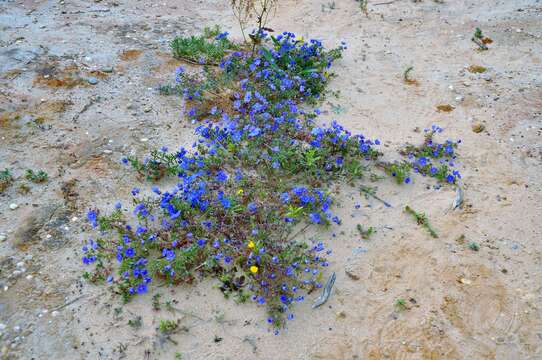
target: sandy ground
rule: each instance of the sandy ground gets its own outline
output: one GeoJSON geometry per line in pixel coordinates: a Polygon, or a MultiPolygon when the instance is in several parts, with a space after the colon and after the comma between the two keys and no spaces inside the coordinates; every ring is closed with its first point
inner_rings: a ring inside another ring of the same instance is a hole
{"type": "Polygon", "coordinates": [[[176,62],[168,55],[168,43],[175,35],[192,34],[215,22],[240,38],[226,1],[54,1],[0,1],[0,169],[11,168],[18,179],[0,198],[0,299],[0,349],[3,359],[174,359],[176,351],[185,359],[542,359],[542,184],[542,1],[449,0],[442,4],[431,1],[369,2],[369,16],[362,15],[356,1],[283,1],[269,26],[324,40],[330,48],[344,39],[350,47],[334,69],[338,76],[330,86],[342,94],[323,104],[323,123],[335,119],[352,130],[382,139],[389,155],[406,141],[415,142],[422,138],[418,131],[435,123],[445,128],[444,136],[463,140],[460,150],[466,202],[459,211],[448,211],[455,195],[450,188],[435,189],[429,180],[417,177],[414,185],[398,187],[388,180],[379,184],[379,194],[393,204],[393,209],[359,195],[355,188],[339,187],[338,213],[345,222],[326,233],[308,232],[302,236],[319,238],[333,247],[329,270],[338,273],[334,291],[328,303],[315,311],[310,308],[311,299],[297,308],[296,318],[279,337],[268,330],[264,309],[225,300],[211,279],[187,287],[155,288],[163,301],[173,301],[178,311],[152,310],[150,293],[123,307],[106,288],[93,286],[81,278],[80,248],[90,234],[82,219],[89,206],[108,208],[118,199],[128,202],[128,191],[139,180],[118,162],[123,154],[145,155],[151,148],[191,143],[193,126],[182,120],[182,102],[177,98],[158,95],[157,85],[172,82],[176,62]],[[433,240],[402,212],[405,203],[427,213],[441,237],[433,240]],[[160,338],[156,329],[160,319],[179,319],[184,330],[168,340],[160,338]],[[494,40],[488,51],[480,52],[469,39],[477,25],[494,40]],[[26,168],[45,169],[51,180],[42,186],[28,183],[23,177],[26,168]],[[358,223],[378,229],[370,240],[362,240],[356,230],[358,223]],[[418,85],[406,85],[401,72],[411,65],[418,85]],[[488,68],[485,74],[472,74],[466,69],[473,64],[488,68]],[[436,110],[438,104],[451,104],[456,108],[447,114],[436,110]],[[393,305],[398,298],[405,298],[407,309],[400,311],[393,305]],[[142,328],[134,329],[127,322],[141,316],[142,328]],[[474,123],[484,124],[485,130],[477,134],[471,130],[474,123]],[[478,253],[467,248],[471,241],[481,244],[478,253]],[[30,193],[22,194],[19,185],[30,184],[30,193]]]}

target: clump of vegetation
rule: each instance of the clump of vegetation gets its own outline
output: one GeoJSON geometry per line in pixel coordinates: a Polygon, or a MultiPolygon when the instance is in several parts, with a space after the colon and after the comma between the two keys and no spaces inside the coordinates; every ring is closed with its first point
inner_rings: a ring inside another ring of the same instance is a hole
{"type": "Polygon", "coordinates": [[[7,168],[2,171],[0,171],[0,193],[1,193],[7,189],[13,182],[13,177],[10,171],[11,170],[7,168]]]}
{"type": "Polygon", "coordinates": [[[474,242],[470,242],[468,246],[472,251],[476,251],[476,252],[480,250],[480,247],[478,243],[474,242]]]}
{"type": "Polygon", "coordinates": [[[129,320],[128,323],[128,325],[134,329],[138,329],[142,327],[143,322],[142,321],[142,317],[140,316],[138,316],[134,318],[129,320]]]}
{"type": "Polygon", "coordinates": [[[438,234],[436,232],[432,227],[427,217],[424,213],[419,213],[415,211],[407,205],[404,210],[409,214],[416,220],[417,224],[421,226],[427,230],[432,237],[437,238],[438,238],[438,234]]]}
{"type": "Polygon", "coordinates": [[[360,4],[360,8],[361,12],[363,12],[367,17],[368,15],[368,0],[358,0],[360,4]]]}
{"type": "Polygon", "coordinates": [[[407,184],[411,182],[410,172],[412,167],[410,163],[406,162],[394,162],[392,163],[388,163],[384,165],[386,173],[394,178],[398,184],[406,183],[407,184]]]}
{"type": "Polygon", "coordinates": [[[358,225],[356,227],[361,236],[364,240],[369,240],[371,236],[375,233],[376,233],[376,229],[375,228],[371,226],[366,229],[360,224],[356,224],[358,225]]]}
{"type": "Polygon", "coordinates": [[[48,175],[45,171],[41,170],[35,172],[31,169],[27,169],[25,174],[25,178],[30,181],[36,183],[43,183],[47,181],[48,179],[48,175]]]}
{"type": "Polygon", "coordinates": [[[479,27],[476,27],[473,35],[474,36],[470,39],[479,46],[480,50],[488,50],[487,44],[490,44],[494,41],[490,38],[485,36],[484,35],[479,27]]]}
{"type": "Polygon", "coordinates": [[[159,328],[160,333],[164,334],[165,335],[169,335],[173,333],[177,330],[179,326],[177,321],[173,320],[165,319],[167,320],[160,320],[159,326],[158,330],[159,328]]]}
{"type": "Polygon", "coordinates": [[[395,302],[395,306],[398,311],[403,311],[407,309],[407,304],[406,300],[402,298],[398,298],[395,302]]]}
{"type": "Polygon", "coordinates": [[[454,110],[454,107],[452,105],[448,104],[439,104],[441,105],[437,105],[436,107],[439,112],[450,112],[454,110]]]}
{"type": "Polygon", "coordinates": [[[468,67],[467,70],[472,73],[483,73],[487,71],[487,68],[479,65],[472,65],[468,67]]]}
{"type": "MultiPolygon", "coordinates": [[[[456,150],[462,140],[453,141],[449,139],[443,143],[439,143],[434,140],[435,136],[444,130],[438,126],[434,125],[429,129],[425,129],[425,142],[420,146],[408,145],[400,152],[409,158],[409,167],[415,172],[425,176],[430,176],[442,183],[452,184],[456,184],[460,181],[461,177],[460,171],[455,169],[457,166],[456,162],[457,158],[456,150]]],[[[403,177],[408,166],[403,162],[403,177]]]]}
{"type": "Polygon", "coordinates": [[[203,35],[186,37],[177,37],[171,42],[171,46],[174,57],[191,63],[204,65],[205,64],[217,65],[223,59],[227,52],[238,50],[239,46],[230,41],[227,36],[228,32],[220,32],[220,28],[216,27],[212,29],[205,27],[203,35]]]}
{"type": "Polygon", "coordinates": [[[403,79],[406,84],[411,85],[416,85],[418,84],[417,80],[414,79],[410,77],[410,73],[412,72],[414,68],[413,66],[409,66],[403,73],[403,79]]]}
{"type": "Polygon", "coordinates": [[[152,305],[154,310],[157,311],[161,309],[161,304],[160,302],[161,294],[157,293],[152,297],[152,305]]]}
{"type": "MultiPolygon", "coordinates": [[[[129,219],[120,202],[109,216],[91,209],[86,216],[100,237],[83,247],[85,264],[96,264],[93,279],[106,279],[126,301],[139,294],[147,293],[153,282],[173,285],[191,283],[204,276],[218,278],[225,296],[234,295],[239,302],[251,301],[267,307],[269,324],[276,332],[292,319],[295,304],[304,301],[307,294],[322,287],[323,274],[328,265],[326,258],[332,252],[321,242],[299,240],[296,235],[308,226],[328,227],[342,222],[332,211],[334,200],[332,184],[342,181],[352,183],[362,180],[367,169],[380,167],[379,140],[352,133],[334,121],[328,125],[320,125],[314,120],[321,112],[315,107],[327,94],[327,85],[332,77],[329,66],[341,56],[346,44],[327,51],[319,40],[305,41],[288,32],[272,37],[262,31],[251,49],[242,47],[221,59],[218,68],[204,67],[202,72],[195,74],[180,68],[176,74],[177,86],[185,100],[188,120],[198,125],[195,130],[197,138],[191,148],[181,148],[171,152],[164,148],[151,153],[151,159],[143,161],[127,157],[123,161],[153,183],[163,178],[175,179],[175,185],[165,189],[154,185],[150,196],[143,196],[137,186],[132,189],[134,206],[129,219]]],[[[169,322],[159,326],[170,332],[169,322]]]]}

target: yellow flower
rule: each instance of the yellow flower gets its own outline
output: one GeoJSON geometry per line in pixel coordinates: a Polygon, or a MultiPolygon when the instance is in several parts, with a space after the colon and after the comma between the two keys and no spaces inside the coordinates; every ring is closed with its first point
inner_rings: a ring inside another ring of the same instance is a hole
{"type": "Polygon", "coordinates": [[[237,193],[239,195],[240,195],[244,192],[243,189],[239,189],[237,193]]]}
{"type": "Polygon", "coordinates": [[[258,267],[253,265],[253,266],[250,267],[250,271],[253,273],[257,273],[258,271],[258,267]]]}
{"type": "Polygon", "coordinates": [[[255,247],[255,245],[253,241],[249,241],[248,246],[248,248],[252,248],[251,249],[255,247]]]}
{"type": "Polygon", "coordinates": [[[297,37],[296,37],[295,41],[298,42],[304,42],[304,40],[303,36],[299,36],[297,37]]]}

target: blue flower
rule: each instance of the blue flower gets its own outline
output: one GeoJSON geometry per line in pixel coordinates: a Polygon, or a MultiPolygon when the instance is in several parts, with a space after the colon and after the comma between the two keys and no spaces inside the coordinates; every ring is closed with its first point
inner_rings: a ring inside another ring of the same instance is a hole
{"type": "Polygon", "coordinates": [[[311,221],[318,224],[321,223],[321,217],[320,213],[311,213],[309,216],[311,221]]]}
{"type": "Polygon", "coordinates": [[[97,215],[96,211],[92,210],[89,210],[87,214],[87,218],[92,225],[94,229],[95,228],[97,227],[97,215]]]}
{"type": "Polygon", "coordinates": [[[216,177],[216,181],[220,182],[224,182],[227,181],[228,177],[228,176],[225,172],[221,170],[222,171],[218,171],[216,177]]]}
{"type": "Polygon", "coordinates": [[[280,195],[282,196],[280,196],[283,203],[288,203],[290,201],[290,197],[288,193],[286,192],[285,192],[280,195]]]}

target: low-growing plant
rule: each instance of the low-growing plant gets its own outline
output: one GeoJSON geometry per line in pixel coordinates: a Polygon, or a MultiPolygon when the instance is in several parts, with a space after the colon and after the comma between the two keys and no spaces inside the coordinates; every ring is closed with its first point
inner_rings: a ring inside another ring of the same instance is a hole
{"type": "Polygon", "coordinates": [[[416,220],[417,224],[421,226],[427,230],[432,237],[437,238],[438,238],[438,234],[436,232],[432,227],[427,217],[424,213],[419,213],[415,211],[410,207],[408,205],[405,207],[405,211],[409,214],[416,220]]]}
{"type": "Polygon", "coordinates": [[[331,186],[338,182],[358,183],[370,168],[381,168],[378,140],[370,139],[361,134],[353,134],[335,121],[325,126],[315,122],[320,111],[313,107],[327,95],[326,87],[332,77],[329,69],[332,63],[340,58],[345,45],[327,51],[319,40],[304,41],[288,31],[276,36],[263,35],[255,48],[232,52],[221,60],[218,68],[204,68],[201,74],[189,73],[181,68],[176,73],[177,84],[184,97],[188,119],[197,125],[195,132],[197,137],[191,148],[153,151],[150,159],[142,162],[133,157],[122,159],[148,180],[155,182],[163,178],[175,179],[175,185],[168,189],[152,186],[152,195],[143,195],[138,186],[132,189],[134,205],[129,219],[120,203],[109,216],[92,209],[87,214],[88,220],[99,233],[98,241],[91,240],[84,248],[83,263],[96,265],[97,278],[107,280],[126,301],[139,294],[147,293],[152,282],[172,285],[191,283],[204,276],[217,278],[224,296],[234,295],[240,303],[250,300],[267,307],[269,324],[277,333],[293,316],[294,305],[305,300],[306,295],[322,287],[323,273],[329,264],[326,258],[332,252],[321,242],[299,240],[297,234],[311,225],[325,228],[342,222],[332,211],[334,198],[331,186]]]}
{"type": "Polygon", "coordinates": [[[138,329],[142,327],[143,322],[142,321],[142,317],[140,316],[138,316],[134,318],[129,320],[128,323],[129,326],[135,329],[138,329]]]}
{"type": "Polygon", "coordinates": [[[402,298],[398,298],[395,302],[395,306],[399,311],[403,311],[407,309],[407,305],[406,300],[402,298]]]}
{"type": "MultiPolygon", "coordinates": [[[[437,125],[433,125],[431,129],[425,129],[425,141],[421,146],[408,145],[400,152],[404,155],[408,157],[409,161],[408,165],[415,173],[419,173],[423,176],[430,176],[442,183],[455,184],[459,182],[461,178],[460,172],[456,169],[457,167],[456,161],[457,157],[456,150],[461,140],[455,142],[450,139],[443,143],[439,143],[434,140],[435,135],[440,133],[444,130],[437,125]]],[[[401,170],[396,170],[398,183],[399,181],[399,176],[405,176],[408,166],[404,162],[401,170]]]]}
{"type": "Polygon", "coordinates": [[[159,328],[160,333],[164,334],[165,335],[169,335],[173,333],[177,330],[178,326],[178,322],[174,320],[171,320],[167,319],[165,320],[160,320],[159,326],[158,330],[159,328]]]}
{"type": "Polygon", "coordinates": [[[171,42],[171,46],[174,57],[196,64],[210,64],[217,65],[224,57],[228,51],[234,51],[239,49],[239,46],[230,41],[227,36],[227,32],[220,33],[219,28],[210,29],[206,27],[204,34],[199,36],[181,37],[177,37],[171,42]]]}
{"type": "Polygon", "coordinates": [[[7,189],[13,182],[13,177],[10,171],[11,170],[7,168],[2,171],[0,171],[0,193],[1,193],[7,189]]]}
{"type": "Polygon", "coordinates": [[[161,305],[160,301],[161,295],[160,293],[156,293],[152,298],[152,303],[153,309],[157,311],[161,309],[161,305]]]}
{"type": "Polygon", "coordinates": [[[474,242],[470,242],[468,246],[472,251],[479,251],[480,249],[480,247],[478,243],[474,242]]]}
{"type": "Polygon", "coordinates": [[[35,172],[31,169],[27,169],[25,174],[25,178],[30,181],[36,183],[42,183],[47,181],[48,179],[48,175],[45,171],[41,170],[35,172]]]}
{"type": "Polygon", "coordinates": [[[371,236],[375,233],[376,233],[376,229],[375,228],[371,226],[366,229],[360,224],[356,224],[358,225],[356,227],[362,238],[366,240],[370,239],[371,236]]]}

